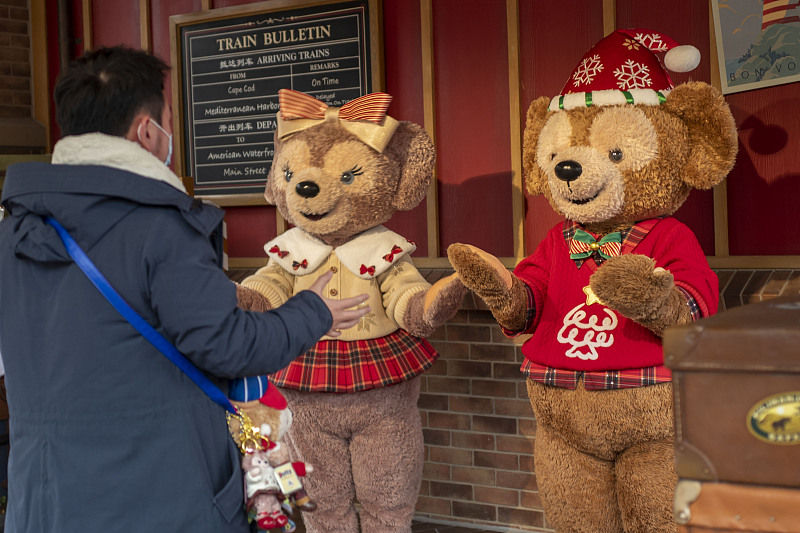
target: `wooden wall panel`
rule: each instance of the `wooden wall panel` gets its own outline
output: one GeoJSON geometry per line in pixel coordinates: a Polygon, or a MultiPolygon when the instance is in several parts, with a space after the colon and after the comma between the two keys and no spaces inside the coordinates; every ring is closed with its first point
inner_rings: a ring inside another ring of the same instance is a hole
{"type": "Polygon", "coordinates": [[[251,0],[205,0],[210,4],[210,8],[214,9],[237,6],[255,3],[251,0]]]}
{"type": "Polygon", "coordinates": [[[139,17],[139,2],[130,0],[93,0],[92,5],[92,49],[104,46],[124,45],[133,48],[141,48],[139,17]]]}
{"type": "MultiPolygon", "coordinates": [[[[201,0],[169,0],[165,1],[151,0],[150,8],[151,20],[151,27],[152,49],[153,54],[168,63],[171,61],[171,41],[169,17],[173,15],[190,13],[201,10],[201,0]]],[[[167,98],[171,101],[172,90],[171,77],[168,77],[165,81],[167,98]]]]}
{"type": "Polygon", "coordinates": [[[730,250],[731,255],[800,255],[800,218],[797,213],[800,200],[800,111],[800,82],[728,95],[727,99],[736,119],[740,141],[737,162],[728,179],[728,215],[730,250]]]}
{"type": "MultiPolygon", "coordinates": [[[[669,73],[674,83],[678,84],[686,81],[697,80],[710,83],[710,64],[717,59],[711,56],[709,26],[709,11],[707,3],[688,0],[666,3],[654,3],[631,0],[616,0],[617,28],[646,28],[665,33],[681,44],[690,44],[698,48],[701,54],[701,63],[694,71],[687,73],[669,73]]],[[[685,203],[676,214],[676,218],[687,224],[695,233],[706,255],[714,255],[714,212],[713,193],[709,191],[693,191],[685,203]]]]}
{"type": "MultiPolygon", "coordinates": [[[[435,131],[439,155],[438,170],[439,250],[456,241],[471,242],[501,256],[513,256],[508,68],[506,2],[473,0],[436,0],[433,5],[435,131]]],[[[800,230],[800,220],[793,212],[798,194],[795,184],[800,166],[800,151],[793,148],[800,133],[798,83],[730,95],[726,97],[734,112],[740,132],[740,155],[727,183],[727,216],[729,247],[732,256],[800,255],[800,240],[785,237],[800,230]]],[[[711,35],[707,2],[684,0],[663,5],[629,0],[602,2],[595,0],[558,1],[519,0],[520,123],[524,128],[524,114],[533,98],[557,95],[577,61],[603,34],[604,4],[616,10],[608,19],[619,27],[648,27],[699,47],[703,60],[693,73],[672,75],[676,84],[693,78],[711,82],[711,35]]],[[[149,6],[153,53],[170,61],[169,15],[254,3],[248,0],[147,0],[70,0],[71,32],[69,58],[82,54],[88,37],[91,47],[120,44],[141,47],[140,6],[149,6]],[[85,5],[90,17],[82,18],[85,5]],[[84,20],[92,22],[84,32],[84,20]]],[[[420,0],[383,0],[386,90],[395,96],[390,113],[401,119],[424,123],[423,69],[420,45],[420,0]]],[[[273,207],[229,207],[227,213],[232,257],[263,257],[262,243],[277,231],[273,207]]],[[[693,193],[676,216],[693,228],[707,254],[714,254],[714,200],[711,191],[693,193]]],[[[561,219],[542,197],[526,197],[524,229],[525,253],[530,253],[552,225],[561,219]]],[[[389,226],[419,243],[418,257],[427,255],[428,214],[424,203],[410,212],[396,214],[389,226]]],[[[50,91],[59,73],[57,34],[53,17],[56,3],[47,0],[50,91]]],[[[59,133],[53,120],[50,139],[57,140],[59,133]]],[[[167,97],[171,100],[171,80],[167,79],[167,97]]]]}
{"type": "Polygon", "coordinates": [[[277,234],[275,210],[274,206],[229,206],[224,208],[226,214],[225,218],[228,237],[228,251],[229,257],[263,258],[266,263],[266,254],[262,246],[277,234]]]}
{"type": "MultiPolygon", "coordinates": [[[[406,120],[424,126],[421,49],[420,30],[420,8],[418,0],[383,0],[383,24],[385,79],[385,91],[394,96],[388,113],[398,120],[406,120]]],[[[418,244],[414,257],[424,256],[428,254],[426,201],[424,199],[417,207],[409,211],[395,213],[386,226],[418,244]]]]}
{"type": "MultiPolygon", "coordinates": [[[[57,0],[46,0],[45,5],[46,30],[47,38],[47,83],[48,99],[50,100],[49,113],[49,119],[50,123],[49,132],[49,139],[50,146],[51,148],[60,137],[60,131],[55,116],[55,107],[49,95],[53,94],[54,88],[61,71],[61,57],[59,37],[58,3],[57,0]]],[[[42,90],[36,87],[35,90],[42,90]]]]}
{"type": "Polygon", "coordinates": [[[513,256],[513,219],[511,209],[512,187],[509,154],[508,71],[505,3],[474,0],[438,0],[433,3],[435,93],[436,111],[436,138],[438,149],[440,248],[443,254],[449,244],[456,242],[470,243],[500,256],[513,256]]]}
{"type": "MultiPolygon", "coordinates": [[[[542,96],[551,97],[559,94],[571,73],[583,56],[603,35],[603,16],[601,3],[594,0],[578,0],[571,2],[559,2],[555,9],[553,3],[534,0],[520,0],[520,74],[522,87],[521,118],[524,122],[528,107],[534,99],[542,96]]],[[[527,254],[532,253],[551,227],[564,218],[555,212],[542,195],[532,196],[526,194],[525,235],[525,249],[527,254]]]]}

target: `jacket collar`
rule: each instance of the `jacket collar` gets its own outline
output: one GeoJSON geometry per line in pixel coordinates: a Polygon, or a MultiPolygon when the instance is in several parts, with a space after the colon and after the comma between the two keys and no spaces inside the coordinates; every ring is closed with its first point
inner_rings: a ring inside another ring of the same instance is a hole
{"type": "Polygon", "coordinates": [[[65,137],[56,143],[53,151],[52,164],[77,165],[101,165],[131,172],[147,178],[166,183],[182,192],[186,191],[181,179],[153,155],[138,144],[122,137],[113,136],[100,133],[87,133],[87,134],[65,137]]]}

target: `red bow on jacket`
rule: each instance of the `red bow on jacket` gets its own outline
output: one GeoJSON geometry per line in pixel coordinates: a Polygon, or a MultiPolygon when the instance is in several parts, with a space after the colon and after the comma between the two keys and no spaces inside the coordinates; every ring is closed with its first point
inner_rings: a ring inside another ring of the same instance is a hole
{"type": "Polygon", "coordinates": [[[269,253],[277,254],[280,258],[282,258],[286,257],[289,253],[288,251],[284,251],[280,249],[277,245],[275,245],[269,249],[269,253]]]}
{"type": "Polygon", "coordinates": [[[308,265],[308,263],[306,259],[305,259],[301,262],[293,261],[292,266],[294,270],[299,270],[297,269],[301,267],[305,269],[308,265]]]}
{"type": "Polygon", "coordinates": [[[366,266],[362,264],[360,268],[360,274],[364,274],[367,273],[372,276],[374,276],[375,272],[375,268],[374,266],[366,267],[366,266]]]}
{"type": "Polygon", "coordinates": [[[394,260],[394,256],[397,254],[402,252],[402,250],[399,246],[395,245],[394,245],[391,251],[387,254],[383,256],[383,259],[390,263],[394,260]]]}

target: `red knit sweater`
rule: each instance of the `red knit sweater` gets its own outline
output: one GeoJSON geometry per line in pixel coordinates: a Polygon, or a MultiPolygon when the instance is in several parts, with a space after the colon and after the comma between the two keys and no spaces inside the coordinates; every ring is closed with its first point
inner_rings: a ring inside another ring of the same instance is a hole
{"type": "MultiPolygon", "coordinates": [[[[549,367],[585,371],[612,370],[651,367],[664,364],[661,339],[642,326],[597,302],[591,303],[583,288],[588,287],[591,274],[598,268],[592,259],[583,261],[579,268],[572,259],[560,223],[555,226],[533,254],[518,264],[514,273],[528,285],[533,296],[532,320],[522,333],[534,333],[521,349],[527,360],[549,367]]],[[[658,266],[672,272],[676,284],[697,302],[703,317],[717,312],[718,279],[709,266],[696,238],[689,228],[670,216],[656,222],[644,238],[633,247],[623,245],[622,253],[637,253],[653,258],[658,266]]]]}

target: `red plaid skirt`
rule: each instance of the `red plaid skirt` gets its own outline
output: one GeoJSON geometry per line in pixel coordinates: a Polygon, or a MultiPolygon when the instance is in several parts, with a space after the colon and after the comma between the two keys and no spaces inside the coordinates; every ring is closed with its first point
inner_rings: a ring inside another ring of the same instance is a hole
{"type": "Polygon", "coordinates": [[[439,355],[427,340],[414,336],[399,328],[391,334],[379,338],[354,341],[326,340],[319,341],[312,349],[296,359],[287,367],[271,375],[269,380],[279,387],[310,392],[328,392],[347,393],[379,388],[405,381],[427,370],[439,355]]]}

